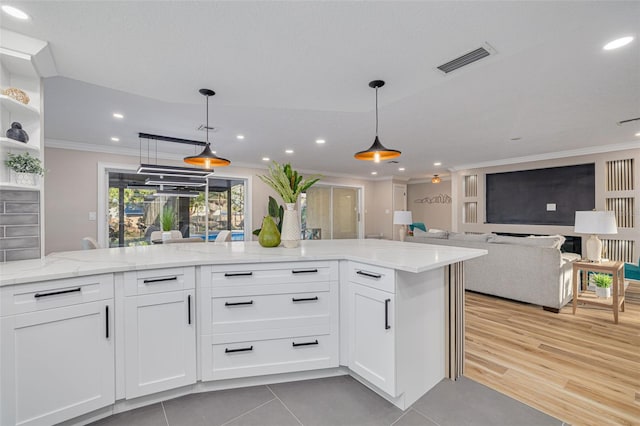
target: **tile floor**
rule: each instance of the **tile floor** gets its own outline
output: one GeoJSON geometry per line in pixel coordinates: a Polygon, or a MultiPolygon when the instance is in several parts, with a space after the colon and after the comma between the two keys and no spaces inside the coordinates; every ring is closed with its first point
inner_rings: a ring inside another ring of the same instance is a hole
{"type": "Polygon", "coordinates": [[[239,425],[270,426],[306,425],[339,426],[372,425],[416,426],[509,425],[528,426],[563,425],[560,421],[469,379],[462,378],[455,382],[445,379],[413,405],[410,409],[403,412],[349,376],[340,376],[329,378],[285,383],[188,395],[106,418],[96,422],[93,426],[184,426],[239,425]]]}

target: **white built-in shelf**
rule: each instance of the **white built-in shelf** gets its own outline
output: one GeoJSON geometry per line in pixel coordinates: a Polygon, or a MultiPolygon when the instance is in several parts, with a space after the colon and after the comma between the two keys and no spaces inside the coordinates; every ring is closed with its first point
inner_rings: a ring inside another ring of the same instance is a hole
{"type": "Polygon", "coordinates": [[[0,190],[22,190],[39,191],[40,187],[38,186],[24,185],[6,182],[0,182],[0,190]]]}
{"type": "Polygon", "coordinates": [[[6,48],[0,46],[0,61],[9,74],[21,75],[34,78],[39,78],[32,61],[31,55],[6,48]]]}
{"type": "Polygon", "coordinates": [[[14,149],[29,150],[34,152],[38,152],[41,150],[38,146],[13,140],[5,137],[0,137],[0,147],[10,149],[14,149]]]}
{"type": "Polygon", "coordinates": [[[37,108],[27,104],[27,105],[17,101],[10,97],[5,95],[0,95],[0,104],[12,113],[24,115],[32,119],[38,118],[40,114],[37,108]]]}

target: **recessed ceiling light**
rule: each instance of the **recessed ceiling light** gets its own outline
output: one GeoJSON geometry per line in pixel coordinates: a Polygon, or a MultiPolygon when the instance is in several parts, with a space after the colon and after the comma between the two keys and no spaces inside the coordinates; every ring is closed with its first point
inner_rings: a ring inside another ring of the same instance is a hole
{"type": "Polygon", "coordinates": [[[291,149],[288,149],[284,151],[286,152],[284,153],[288,154],[292,154],[295,152],[291,149]]]}
{"type": "Polygon", "coordinates": [[[7,5],[3,5],[2,7],[2,11],[9,15],[13,17],[21,20],[25,20],[29,19],[29,15],[23,11],[19,9],[12,6],[7,5]]]}
{"type": "Polygon", "coordinates": [[[630,36],[626,36],[628,37],[623,37],[612,41],[606,44],[603,48],[605,50],[611,50],[619,48],[624,46],[630,43],[634,38],[630,36]]]}
{"type": "Polygon", "coordinates": [[[636,137],[640,137],[640,132],[638,132],[636,133],[635,134],[636,137]]]}
{"type": "Polygon", "coordinates": [[[115,142],[119,142],[120,140],[120,138],[116,137],[111,137],[111,141],[115,142]]]}
{"type": "Polygon", "coordinates": [[[401,171],[405,171],[405,168],[403,167],[401,167],[397,170],[401,171]]]}
{"type": "Polygon", "coordinates": [[[235,137],[239,140],[244,140],[245,138],[245,136],[240,134],[235,137]]]}
{"type": "Polygon", "coordinates": [[[378,172],[374,171],[370,173],[373,175],[377,175],[377,173],[378,172]]]}
{"type": "Polygon", "coordinates": [[[436,166],[440,166],[443,164],[440,162],[436,162],[432,165],[436,166]]]}
{"type": "Polygon", "coordinates": [[[316,142],[318,144],[324,144],[326,141],[323,139],[317,139],[316,142]]]}
{"type": "Polygon", "coordinates": [[[124,117],[124,115],[120,113],[113,113],[113,117],[119,119],[125,118],[124,117]]]}
{"type": "Polygon", "coordinates": [[[263,157],[262,160],[265,161],[270,161],[270,158],[268,157],[263,157]]]}

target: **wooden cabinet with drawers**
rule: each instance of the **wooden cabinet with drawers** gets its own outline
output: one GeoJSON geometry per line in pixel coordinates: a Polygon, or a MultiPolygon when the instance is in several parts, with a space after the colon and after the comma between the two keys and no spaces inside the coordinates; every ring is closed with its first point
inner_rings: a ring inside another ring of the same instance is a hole
{"type": "Polygon", "coordinates": [[[201,339],[201,368],[203,380],[226,379],[334,367],[338,367],[338,262],[324,262],[270,263],[200,268],[199,301],[199,323],[201,339]]]}

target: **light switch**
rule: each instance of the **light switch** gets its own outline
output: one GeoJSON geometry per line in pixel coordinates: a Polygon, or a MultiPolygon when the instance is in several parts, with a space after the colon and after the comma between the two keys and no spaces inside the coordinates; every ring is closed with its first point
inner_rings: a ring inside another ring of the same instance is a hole
{"type": "Polygon", "coordinates": [[[97,215],[96,217],[96,212],[89,212],[89,221],[96,221],[97,215]]]}
{"type": "Polygon", "coordinates": [[[546,205],[546,210],[549,211],[556,211],[556,204],[554,203],[549,203],[547,204],[546,205]]]}

